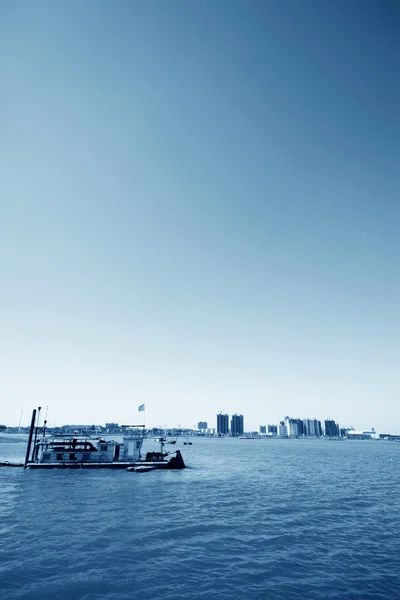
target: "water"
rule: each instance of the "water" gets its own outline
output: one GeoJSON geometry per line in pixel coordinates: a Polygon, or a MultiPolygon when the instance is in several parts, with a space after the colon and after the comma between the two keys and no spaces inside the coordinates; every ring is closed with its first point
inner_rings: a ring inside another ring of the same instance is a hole
{"type": "MultiPolygon", "coordinates": [[[[400,599],[400,444],[385,442],[342,442],[290,440],[217,440],[195,439],[193,447],[179,445],[190,470],[137,474],[124,471],[68,470],[35,471],[6,468],[0,470],[0,599],[126,600],[138,597],[142,600],[224,599],[400,599]]],[[[0,439],[0,460],[22,460],[26,442],[3,435],[0,439]]]]}

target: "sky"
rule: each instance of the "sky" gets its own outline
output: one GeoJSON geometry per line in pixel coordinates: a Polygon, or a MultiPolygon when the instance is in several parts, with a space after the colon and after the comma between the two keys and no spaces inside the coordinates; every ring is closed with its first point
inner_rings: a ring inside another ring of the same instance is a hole
{"type": "Polygon", "coordinates": [[[146,403],[146,425],[191,426],[203,419],[215,428],[217,412],[243,413],[247,431],[289,417],[335,419],[342,425],[400,433],[399,202],[399,4],[388,0],[284,0],[172,0],[4,1],[0,5],[0,423],[18,424],[23,409],[23,424],[28,424],[33,406],[49,406],[49,424],[139,422],[138,405],[146,403]]]}

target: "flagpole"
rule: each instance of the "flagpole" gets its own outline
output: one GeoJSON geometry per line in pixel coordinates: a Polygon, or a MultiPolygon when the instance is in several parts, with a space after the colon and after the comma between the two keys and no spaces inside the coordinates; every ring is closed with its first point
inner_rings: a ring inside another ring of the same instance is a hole
{"type": "Polygon", "coordinates": [[[146,411],[145,402],[138,407],[138,411],[140,412],[144,412],[143,419],[143,436],[145,432],[146,422],[146,416],[145,409],[146,411]]]}

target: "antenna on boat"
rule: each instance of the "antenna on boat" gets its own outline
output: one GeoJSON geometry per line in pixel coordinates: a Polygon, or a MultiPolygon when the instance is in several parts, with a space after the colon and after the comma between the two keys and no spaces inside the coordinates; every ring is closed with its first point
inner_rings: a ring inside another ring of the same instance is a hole
{"type": "Polygon", "coordinates": [[[18,433],[22,432],[21,431],[21,425],[23,413],[25,411],[21,410],[20,418],[19,422],[18,433]]]}
{"type": "Polygon", "coordinates": [[[49,405],[47,405],[46,408],[45,418],[43,423],[43,427],[42,434],[43,440],[44,440],[47,427],[47,417],[48,413],[49,405]]]}
{"type": "Polygon", "coordinates": [[[47,417],[49,406],[48,404],[46,407],[46,409],[45,418],[43,424],[42,436],[42,440],[44,441],[47,427],[47,417]]]}

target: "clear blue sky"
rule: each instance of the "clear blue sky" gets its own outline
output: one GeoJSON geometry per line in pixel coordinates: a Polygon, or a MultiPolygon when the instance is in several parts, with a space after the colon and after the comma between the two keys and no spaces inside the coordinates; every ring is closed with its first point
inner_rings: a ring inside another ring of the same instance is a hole
{"type": "Polygon", "coordinates": [[[18,423],[20,412],[38,404],[50,406],[50,422],[136,421],[138,404],[146,403],[148,424],[189,425],[204,419],[214,426],[217,411],[244,413],[247,430],[286,416],[336,418],[340,424],[400,432],[399,371],[399,257],[400,251],[399,174],[399,3],[394,1],[216,0],[37,2],[14,0],[0,3],[0,195],[0,305],[0,422],[18,423]]]}

